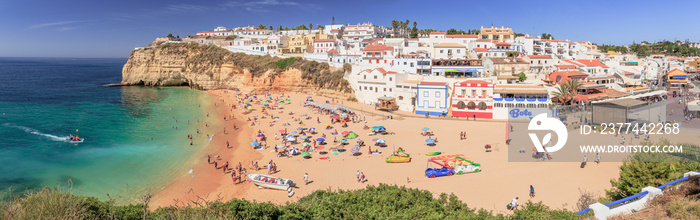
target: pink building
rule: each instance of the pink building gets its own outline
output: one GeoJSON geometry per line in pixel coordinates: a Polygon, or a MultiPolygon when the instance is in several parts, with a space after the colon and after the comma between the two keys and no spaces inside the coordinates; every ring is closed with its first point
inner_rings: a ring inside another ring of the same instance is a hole
{"type": "Polygon", "coordinates": [[[493,119],[493,104],[494,84],[481,80],[468,80],[462,82],[454,83],[452,100],[451,103],[453,116],[462,117],[475,117],[482,119],[493,119]]]}

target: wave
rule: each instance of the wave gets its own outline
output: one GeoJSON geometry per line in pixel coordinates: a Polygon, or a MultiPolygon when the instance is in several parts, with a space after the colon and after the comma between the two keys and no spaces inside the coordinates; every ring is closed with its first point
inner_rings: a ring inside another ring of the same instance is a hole
{"type": "Polygon", "coordinates": [[[5,123],[4,126],[14,128],[20,129],[28,133],[29,133],[45,137],[51,140],[56,141],[66,141],[66,139],[70,137],[68,136],[59,136],[43,133],[35,129],[23,126],[16,125],[8,123],[5,123]]]}

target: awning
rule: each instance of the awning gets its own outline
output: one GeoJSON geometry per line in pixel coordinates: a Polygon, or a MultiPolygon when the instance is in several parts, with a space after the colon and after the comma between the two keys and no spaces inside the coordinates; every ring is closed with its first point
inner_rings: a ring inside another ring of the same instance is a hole
{"type": "Polygon", "coordinates": [[[446,72],[457,73],[461,73],[464,71],[455,70],[451,69],[447,69],[443,71],[446,72]]]}

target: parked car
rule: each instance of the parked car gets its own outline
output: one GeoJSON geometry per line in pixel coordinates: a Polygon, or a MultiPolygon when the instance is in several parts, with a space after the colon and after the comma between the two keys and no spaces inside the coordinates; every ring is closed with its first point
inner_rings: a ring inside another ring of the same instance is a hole
{"type": "Polygon", "coordinates": [[[454,170],[443,167],[441,168],[430,168],[426,169],[425,173],[427,177],[432,178],[444,176],[451,176],[455,174],[455,172],[454,170]]]}

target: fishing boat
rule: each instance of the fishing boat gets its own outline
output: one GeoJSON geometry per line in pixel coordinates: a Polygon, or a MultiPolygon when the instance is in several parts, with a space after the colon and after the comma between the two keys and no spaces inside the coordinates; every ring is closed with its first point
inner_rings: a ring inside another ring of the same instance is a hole
{"type": "Polygon", "coordinates": [[[84,138],[80,138],[79,136],[74,136],[70,135],[69,137],[65,139],[66,142],[73,143],[82,143],[84,142],[84,138]]]}
{"type": "Polygon", "coordinates": [[[295,185],[291,179],[284,179],[282,178],[269,176],[261,174],[247,174],[248,179],[250,180],[256,185],[260,187],[281,190],[288,190],[295,185]]]}

